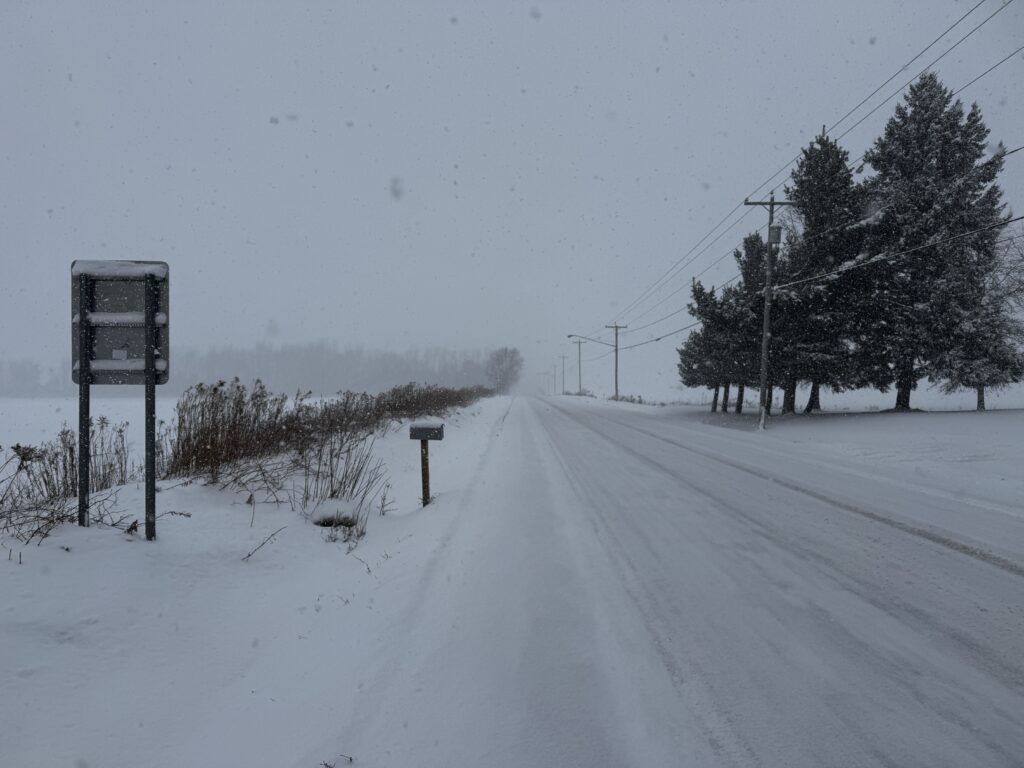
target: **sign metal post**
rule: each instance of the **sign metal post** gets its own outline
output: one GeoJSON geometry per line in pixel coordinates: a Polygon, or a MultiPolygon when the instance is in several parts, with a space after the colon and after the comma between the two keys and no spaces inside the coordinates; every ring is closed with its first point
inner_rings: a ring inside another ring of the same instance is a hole
{"type": "Polygon", "coordinates": [[[169,267],[163,262],[125,261],[74,261],[72,265],[72,378],[79,386],[78,520],[81,526],[89,526],[90,454],[90,386],[94,384],[127,385],[145,385],[145,532],[147,540],[155,539],[156,460],[155,455],[156,422],[155,417],[155,387],[169,379],[169,267]]]}

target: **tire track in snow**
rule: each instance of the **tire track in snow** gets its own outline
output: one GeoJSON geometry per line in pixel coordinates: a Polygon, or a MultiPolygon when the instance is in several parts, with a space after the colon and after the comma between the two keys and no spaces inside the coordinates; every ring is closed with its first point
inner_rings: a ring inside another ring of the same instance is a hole
{"type": "MultiPolygon", "coordinates": [[[[817,571],[843,593],[854,595],[868,605],[880,610],[930,644],[937,639],[939,652],[946,655],[952,650],[957,663],[949,675],[943,669],[943,663],[931,666],[930,676],[909,675],[892,648],[877,645],[873,638],[835,621],[827,604],[813,619],[817,628],[811,630],[838,647],[845,648],[844,657],[848,659],[871,659],[870,674],[894,680],[921,706],[965,736],[969,733],[990,751],[990,758],[999,755],[999,764],[1016,765],[1016,756],[1004,731],[1007,723],[1020,723],[1020,719],[1005,702],[1019,699],[1024,674],[1013,658],[1001,658],[1011,646],[1001,642],[989,648],[960,630],[967,607],[962,599],[947,610],[939,609],[933,604],[931,613],[927,612],[926,604],[916,605],[915,590],[887,583],[868,563],[853,558],[844,564],[834,560],[781,529],[776,530],[768,525],[775,517],[754,515],[683,475],[677,470],[623,444],[622,436],[611,435],[560,407],[552,405],[553,410],[585,431],[598,437],[610,447],[627,454],[658,473],[666,476],[712,502],[714,507],[727,510],[750,525],[755,533],[810,564],[818,563],[817,571]],[[939,679],[948,690],[956,690],[965,679],[958,667],[965,660],[1001,685],[1005,693],[984,705],[990,713],[984,716],[979,708],[977,683],[964,692],[967,698],[948,699],[932,681],[939,679]],[[979,722],[989,723],[991,730],[979,729],[979,722]],[[975,718],[984,717],[982,721],[963,715],[976,711],[975,718]]],[[[672,626],[663,620],[666,611],[677,607],[659,596],[642,582],[627,554],[610,545],[609,554],[630,566],[652,606],[644,612],[658,624],[664,623],[666,638],[671,639],[672,626]]],[[[721,462],[721,456],[707,455],[648,431],[609,418],[611,424],[638,432],[716,463],[722,463],[745,472],[751,468],[744,466],[735,467],[732,461],[721,462]]],[[[841,709],[834,712],[850,733],[860,734],[862,744],[871,744],[873,734],[865,729],[857,716],[841,709]]],[[[874,552],[877,545],[893,549],[890,562],[899,562],[900,553],[894,540],[869,537],[874,552]]],[[[1002,633],[1015,623],[1012,615],[987,627],[990,636],[980,635],[984,642],[993,642],[992,628],[1002,633]]],[[[803,488],[791,488],[781,484],[786,490],[804,494],[830,507],[837,506],[834,499],[805,493],[803,488]]],[[[946,571],[940,562],[928,557],[929,570],[923,573],[924,578],[934,577],[946,571]]],[[[890,764],[890,757],[877,750],[871,756],[883,764],[890,764]]],[[[749,473],[761,480],[772,482],[774,477],[757,470],[749,473]]],[[[955,590],[951,597],[970,597],[969,589],[955,590]]],[[[563,470],[572,478],[576,471],[562,459],[563,470]]],[[[783,498],[768,496],[765,500],[774,504],[785,503],[783,498]]],[[[873,516],[859,514],[853,518],[877,522],[873,516]]],[[[928,544],[936,544],[930,537],[915,536],[912,540],[924,539],[928,544]]],[[[572,482],[579,488],[589,489],[575,477],[572,482]]],[[[731,722],[727,708],[723,716],[726,724],[731,722]]],[[[928,594],[933,603],[935,589],[932,585],[928,594]]],[[[979,558],[964,561],[959,570],[979,558]]],[[[774,614],[777,607],[769,604],[766,608],[774,614]]],[[[785,611],[775,617],[780,620],[786,619],[785,611]]],[[[877,691],[869,690],[869,696],[877,697],[877,691]]],[[[962,554],[957,547],[952,547],[953,553],[962,554]]],[[[684,665],[693,659],[683,659],[684,665]]]]}
{"type": "MultiPolygon", "coordinates": [[[[667,438],[652,431],[613,419],[607,419],[612,423],[697,455],[722,463],[753,476],[814,499],[846,512],[850,512],[916,537],[924,539],[953,551],[976,559],[1019,577],[1024,577],[1024,565],[980,547],[970,545],[933,530],[895,519],[882,514],[835,498],[821,491],[775,475],[713,451],[702,450],[678,441],[667,438]]],[[[599,432],[566,410],[553,406],[561,413],[581,426],[599,432]]],[[[606,435],[606,439],[615,440],[606,435]]]]}
{"type": "MultiPolygon", "coordinates": [[[[756,752],[745,739],[728,712],[718,706],[710,680],[710,674],[691,657],[680,659],[671,651],[672,629],[663,619],[669,612],[655,593],[645,587],[641,570],[625,549],[613,545],[618,535],[610,523],[603,516],[594,516],[588,519],[592,529],[626,578],[622,580],[622,587],[638,611],[650,640],[681,701],[697,719],[700,732],[720,764],[734,767],[763,765],[756,752]]],[[[541,420],[548,445],[576,495],[581,499],[588,499],[591,489],[581,478],[575,467],[567,460],[547,425],[541,420]]],[[[560,413],[564,413],[560,408],[553,408],[560,413]]]]}

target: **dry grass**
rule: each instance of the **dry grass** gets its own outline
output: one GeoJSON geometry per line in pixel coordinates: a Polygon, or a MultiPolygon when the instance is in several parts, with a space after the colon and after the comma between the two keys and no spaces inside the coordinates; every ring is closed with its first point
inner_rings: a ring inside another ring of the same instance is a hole
{"type": "MultiPolygon", "coordinates": [[[[78,444],[76,432],[65,426],[56,439],[37,446],[15,445],[0,454],[0,532],[8,533],[25,542],[44,538],[58,524],[77,519],[78,466],[78,444]]],[[[90,501],[91,518],[94,522],[122,527],[123,522],[112,508],[117,493],[104,493],[138,477],[140,468],[130,463],[126,443],[126,424],[112,425],[102,416],[92,424],[90,431],[90,483],[92,495],[90,501]]]]}
{"type": "Polygon", "coordinates": [[[211,386],[199,385],[185,392],[177,404],[176,423],[161,435],[167,456],[166,471],[168,476],[204,477],[210,482],[244,491],[252,503],[287,504],[315,523],[332,529],[332,536],[349,542],[364,535],[371,509],[386,510],[387,473],[381,461],[373,457],[373,438],[398,421],[430,415],[439,416],[454,408],[466,406],[491,393],[483,388],[454,389],[407,384],[377,395],[345,392],[330,400],[312,401],[307,393],[298,393],[292,400],[283,395],[271,395],[258,380],[250,391],[236,380],[211,386]]]}
{"type": "MultiPolygon", "coordinates": [[[[163,477],[202,478],[219,485],[248,491],[254,503],[285,503],[348,542],[363,536],[371,509],[387,510],[387,474],[382,462],[373,457],[373,438],[399,420],[442,414],[453,408],[466,406],[491,393],[483,388],[454,389],[407,384],[377,395],[344,392],[332,400],[314,401],[301,392],[293,398],[269,393],[259,380],[250,390],[236,380],[209,385],[200,384],[187,390],[178,401],[174,423],[160,427],[157,443],[157,473],[163,477]]],[[[41,540],[57,525],[76,520],[78,480],[77,434],[65,425],[55,440],[36,446],[16,445],[0,452],[0,531],[24,541],[41,540]]],[[[125,424],[113,425],[101,416],[91,427],[91,520],[124,530],[130,518],[116,510],[116,488],[140,478],[141,468],[128,459],[125,424]]]]}

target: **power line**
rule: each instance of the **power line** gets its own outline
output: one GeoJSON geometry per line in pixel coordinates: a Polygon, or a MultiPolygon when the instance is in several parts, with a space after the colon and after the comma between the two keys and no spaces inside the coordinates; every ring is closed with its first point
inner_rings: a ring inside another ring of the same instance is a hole
{"type": "MultiPolygon", "coordinates": [[[[845,114],[829,127],[826,132],[830,132],[872,98],[887,85],[895,79],[912,64],[929,50],[947,34],[988,0],[981,0],[959,18],[916,55],[893,74],[853,108],[845,114]]],[[[794,162],[799,159],[799,154],[795,159],[785,166],[783,170],[794,162]]]]}
{"type": "MultiPolygon", "coordinates": [[[[742,242],[737,245],[733,246],[705,268],[692,277],[696,279],[725,259],[737,251],[742,242]]],[[[686,289],[688,285],[684,284],[677,288],[643,313],[634,319],[640,319],[657,307],[663,304],[682,291],[686,289]]],[[[659,323],[678,314],[684,310],[676,310],[642,326],[635,327],[628,332],[635,332],[659,323]]],[[[767,224],[744,236],[744,240],[751,234],[757,234],[767,228],[767,224]]],[[[739,272],[734,277],[724,283],[719,287],[724,287],[739,277],[739,272]]]]}
{"type": "MultiPolygon", "coordinates": [[[[947,34],[988,0],[980,0],[972,8],[965,13],[881,84],[855,106],[833,123],[828,130],[831,131],[872,98],[883,88],[891,82],[935,45],[947,34]]],[[[740,202],[713,227],[687,252],[625,308],[620,313],[621,318],[643,300],[653,291],[689,256],[700,247],[703,242],[743,206],[740,202]]],[[[798,154],[752,191],[747,197],[753,196],[800,158],[798,154]]]]}
{"type": "MultiPolygon", "coordinates": [[[[735,227],[751,212],[748,210],[725,230],[724,230],[699,253],[678,268],[673,270],[673,274],[659,289],[664,287],[672,279],[700,256],[707,252],[710,248],[716,242],[729,231],[735,227]]],[[[642,318],[667,301],[685,287],[684,286],[674,291],[646,309],[632,319],[637,320],[642,318]]],[[[724,256],[720,257],[709,266],[714,266],[735,250],[736,246],[731,246],[724,256]]],[[[696,276],[698,276],[708,269],[706,268],[696,276]]]]}
{"type": "Polygon", "coordinates": [[[1022,51],[1024,51],[1024,46],[1021,46],[981,74],[957,90],[953,92],[953,96],[957,95],[962,91],[979,80],[1004,63],[1022,51]]]}
{"type": "MultiPolygon", "coordinates": [[[[729,212],[665,272],[619,313],[618,317],[623,317],[650,297],[706,252],[729,231],[739,224],[750,211],[745,212],[698,252],[694,253],[704,242],[744,205],[740,202],[729,212]]],[[[1008,0],[959,39],[913,78],[876,106],[872,110],[839,136],[836,141],[843,138],[971,36],[1015,0],[1008,0]]],[[[911,64],[918,59],[983,4],[986,0],[981,0],[969,10],[853,108],[833,123],[826,131],[831,131],[872,98],[911,64]]],[[[984,77],[1023,50],[1022,46],[955,91],[954,96],[984,77]]],[[[800,158],[798,154],[751,192],[753,196],[800,158]]],[[[640,319],[685,289],[684,284],[634,318],[640,319]]],[[[698,278],[733,253],[738,246],[731,248],[694,276],[698,278]]],[[[656,320],[633,329],[634,331],[649,327],[679,314],[683,310],[677,310],[656,320]]],[[[837,229],[846,229],[855,223],[818,233],[812,237],[820,237],[837,229]]],[[[867,154],[865,151],[850,167],[853,171],[867,154]]],[[[727,285],[740,277],[737,273],[722,285],[727,285]]],[[[1003,155],[1013,154],[1024,147],[1019,147],[1003,155]]]]}
{"type": "MultiPolygon", "coordinates": [[[[743,206],[740,202],[691,249],[620,313],[620,318],[643,301],[704,253],[728,231],[742,221],[743,215],[730,225],[702,250],[683,264],[684,260],[700,246],[709,236],[743,206]]],[[[876,106],[853,125],[837,137],[836,142],[847,135],[955,49],[1015,0],[1008,0],[964,35],[906,83],[876,106]]],[[[937,37],[858,104],[826,129],[826,133],[834,129],[931,48],[986,1],[981,0],[937,37]]],[[[953,93],[954,96],[980,79],[1024,49],[1024,45],[953,93]]],[[[800,158],[799,153],[749,194],[748,198],[761,190],[800,158]]],[[[723,256],[699,274],[703,274],[708,269],[722,260],[723,256]]],[[[863,159],[863,155],[853,163],[853,168],[863,159]]]]}
{"type": "MultiPolygon", "coordinates": [[[[928,51],[947,34],[975,10],[987,0],[981,0],[966,13],[944,31],[929,44],[893,74],[855,107],[842,117],[827,128],[826,133],[832,131],[848,117],[867,102],[883,88],[891,82],[908,67],[928,51]]],[[[944,57],[993,16],[1005,8],[1012,0],[1007,3],[973,29],[927,67],[922,72],[928,69],[944,57]]],[[[801,154],[797,155],[769,177],[757,188],[750,195],[756,194],[799,159],[801,154]]],[[[893,97],[890,96],[871,112],[868,116],[893,97]]],[[[843,133],[844,136],[864,119],[843,133]]]]}
{"type": "MultiPolygon", "coordinates": [[[[1015,0],[1008,0],[956,42],[942,54],[931,62],[913,77],[878,104],[871,110],[837,137],[836,141],[841,140],[865,121],[929,70],[939,61],[954,50],[998,14],[1007,8],[1015,0]]],[[[1002,63],[1000,62],[951,95],[954,95],[983,77],[1002,63]]],[[[1006,58],[1011,58],[1014,54],[1006,58]]]]}
{"type": "MultiPolygon", "coordinates": [[[[862,225],[868,219],[861,219],[855,222],[830,228],[802,239],[802,243],[810,242],[817,238],[839,231],[845,231],[853,227],[862,225]]],[[[627,333],[645,329],[671,318],[685,311],[685,307],[669,313],[655,320],[640,326],[636,326],[627,333]]],[[[698,278],[735,251],[729,250],[694,276],[694,280],[698,278]]],[[[638,317],[642,317],[686,288],[686,285],[682,285],[638,317]]],[[[723,288],[740,278],[742,274],[738,272],[719,286],[723,288]]],[[[966,178],[970,173],[960,175],[949,184],[946,189],[951,189],[960,181],[966,178]]],[[[1006,157],[1024,148],[1023,145],[1014,149],[997,154],[997,157],[1006,157]]],[[[888,209],[893,204],[889,204],[873,214],[871,218],[888,209]]],[[[756,231],[758,233],[768,225],[765,225],[756,231]]]]}
{"type": "MultiPolygon", "coordinates": [[[[774,286],[772,290],[778,290],[815,281],[868,265],[893,260],[899,257],[928,248],[940,245],[994,229],[1002,228],[1018,221],[1024,220],[1024,216],[1017,217],[939,240],[929,242],[892,254],[881,253],[855,263],[849,263],[829,272],[798,280],[774,286]]],[[[1013,240],[1021,236],[1014,236],[1006,240],[1013,240]]]]}
{"type": "Polygon", "coordinates": [[[683,327],[650,339],[620,348],[626,350],[635,348],[660,341],[700,325],[702,321],[698,320],[683,327]]]}
{"type": "MultiPolygon", "coordinates": [[[[836,232],[845,231],[851,228],[859,226],[865,223],[866,219],[860,219],[858,221],[830,228],[802,239],[802,243],[810,242],[816,239],[836,232]]],[[[1024,49],[1024,45],[1012,53],[960,88],[953,92],[954,96],[986,75],[1024,49]]],[[[731,250],[721,256],[692,277],[696,279],[708,271],[734,252],[731,250]]],[[[1008,150],[1001,153],[997,153],[996,157],[1007,157],[1016,153],[1024,149],[1024,144],[1011,150],[1008,150]]],[[[719,287],[724,287],[742,276],[740,273],[736,273],[719,287]]],[[[684,285],[674,291],[659,304],[677,294],[687,286],[684,285]]],[[[876,216],[888,209],[892,204],[890,203],[874,213],[871,218],[876,216]]],[[[851,170],[863,159],[867,152],[859,157],[848,169],[851,170]]],[[[966,178],[967,174],[963,174],[953,182],[966,178]]],[[[948,188],[952,188],[953,184],[950,184],[948,188]]],[[[667,314],[666,318],[672,316],[667,314]]],[[[760,233],[760,229],[755,231],[760,233]]],[[[640,327],[649,327],[649,325],[640,327]]],[[[642,313],[639,317],[643,317],[642,313]]]]}
{"type": "MultiPolygon", "coordinates": [[[[620,352],[660,341],[691,329],[702,323],[702,321],[698,320],[680,328],[650,339],[620,348],[620,352]]],[[[583,362],[589,362],[599,360],[614,353],[614,350],[598,356],[584,360],[583,362]]]]}
{"type": "Polygon", "coordinates": [[[630,332],[634,332],[639,331],[660,323],[687,310],[686,307],[674,311],[658,319],[643,325],[632,328],[630,332]]]}
{"type": "Polygon", "coordinates": [[[738,210],[742,207],[742,202],[736,206],[728,213],[691,248],[681,257],[660,277],[650,286],[642,292],[640,296],[632,301],[619,315],[623,316],[646,297],[652,290],[656,290],[661,282],[670,274],[674,271],[676,267],[692,253],[716,230],[738,210]]]}
{"type": "MultiPolygon", "coordinates": [[[[942,244],[984,231],[1008,225],[1023,220],[1024,215],[1004,222],[957,235],[942,240],[929,243],[891,255],[887,258],[892,259],[924,248],[942,244]]],[[[702,321],[698,320],[692,323],[675,330],[641,342],[621,347],[620,352],[660,341],[700,325],[702,321]]],[[[807,282],[813,279],[825,277],[847,270],[873,263],[878,263],[887,259],[878,258],[881,254],[868,261],[808,279],[775,286],[773,290],[776,290],[807,282]]],[[[1024,235],[1015,235],[995,241],[996,244],[1024,239],[1024,235]]],[[[598,360],[611,354],[615,351],[611,351],[589,360],[598,360]]],[[[731,282],[740,276],[738,274],[728,281],[731,282]]]]}

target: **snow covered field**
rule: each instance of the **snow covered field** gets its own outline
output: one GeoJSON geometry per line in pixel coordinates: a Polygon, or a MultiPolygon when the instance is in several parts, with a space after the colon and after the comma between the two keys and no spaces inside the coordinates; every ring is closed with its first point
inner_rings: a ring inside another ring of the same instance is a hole
{"type": "MultiPolygon", "coordinates": [[[[22,398],[0,397],[0,446],[8,447],[17,443],[34,445],[55,439],[62,426],[66,425],[77,432],[78,424],[78,398],[45,397],[41,398],[22,398]]],[[[94,420],[104,415],[113,424],[128,423],[127,430],[129,453],[140,462],[144,454],[144,400],[141,386],[136,397],[91,397],[90,410],[94,420]]],[[[173,418],[176,399],[158,397],[156,403],[157,420],[169,420],[173,418]]]]}
{"type": "MultiPolygon", "coordinates": [[[[1024,750],[1024,483],[1018,470],[1024,412],[833,415],[775,420],[764,435],[753,432],[753,419],[679,406],[660,408],[569,398],[493,398],[455,415],[431,455],[436,504],[418,509],[418,451],[403,429],[377,443],[392,475],[395,510],[370,520],[367,538],[351,553],[287,508],[258,505],[255,515],[238,495],[199,485],[169,488],[157,496],[161,516],[155,544],[105,529],[66,526],[39,546],[18,547],[0,562],[0,717],[4,766],[344,765],[391,766],[1018,766],[1024,750]],[[283,524],[287,528],[244,563],[241,558],[283,524]]],[[[140,489],[123,489],[122,505],[141,505],[140,489]]]]}

